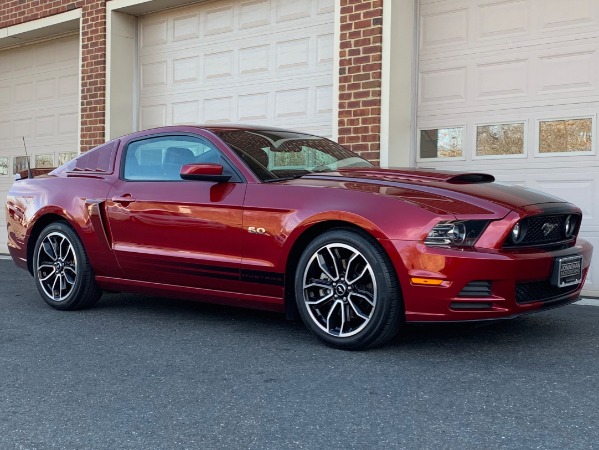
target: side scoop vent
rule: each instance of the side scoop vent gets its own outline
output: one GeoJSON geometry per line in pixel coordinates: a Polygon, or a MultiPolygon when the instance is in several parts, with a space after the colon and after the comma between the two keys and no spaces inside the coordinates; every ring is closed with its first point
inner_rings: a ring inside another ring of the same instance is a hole
{"type": "Polygon", "coordinates": [[[448,183],[457,184],[470,184],[487,183],[491,183],[495,181],[495,177],[489,174],[479,173],[466,173],[462,174],[456,175],[446,180],[448,183]]]}

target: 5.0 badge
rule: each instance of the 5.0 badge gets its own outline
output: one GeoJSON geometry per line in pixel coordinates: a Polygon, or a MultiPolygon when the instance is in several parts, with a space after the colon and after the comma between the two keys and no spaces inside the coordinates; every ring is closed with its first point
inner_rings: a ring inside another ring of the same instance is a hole
{"type": "Polygon", "coordinates": [[[251,234],[258,234],[262,235],[266,234],[266,230],[265,229],[260,227],[255,227],[251,226],[249,227],[248,228],[248,232],[251,234]]]}

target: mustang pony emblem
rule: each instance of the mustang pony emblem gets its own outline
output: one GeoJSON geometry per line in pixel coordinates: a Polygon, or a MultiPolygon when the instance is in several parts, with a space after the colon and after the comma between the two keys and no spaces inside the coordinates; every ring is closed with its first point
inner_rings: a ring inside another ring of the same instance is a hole
{"type": "Polygon", "coordinates": [[[546,223],[545,222],[541,229],[544,235],[544,236],[548,236],[557,226],[556,224],[546,223]]]}

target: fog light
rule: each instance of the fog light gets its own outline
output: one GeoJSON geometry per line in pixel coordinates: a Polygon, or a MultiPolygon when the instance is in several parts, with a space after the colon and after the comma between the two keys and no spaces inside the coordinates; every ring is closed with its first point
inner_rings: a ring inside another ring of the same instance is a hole
{"type": "Polygon", "coordinates": [[[577,221],[576,216],[571,215],[567,216],[567,217],[565,221],[564,228],[565,235],[568,239],[569,238],[573,237],[574,234],[576,229],[577,221]]]}
{"type": "Polygon", "coordinates": [[[524,224],[524,223],[520,222],[516,223],[512,230],[511,235],[512,242],[516,244],[520,243],[523,241],[526,234],[526,228],[524,224]]]}

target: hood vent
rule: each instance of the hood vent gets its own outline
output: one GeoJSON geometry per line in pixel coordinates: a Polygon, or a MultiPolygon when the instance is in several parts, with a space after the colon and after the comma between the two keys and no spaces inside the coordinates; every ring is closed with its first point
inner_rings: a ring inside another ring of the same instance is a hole
{"type": "Polygon", "coordinates": [[[470,184],[487,183],[491,183],[495,181],[495,177],[489,174],[479,173],[465,173],[451,177],[446,180],[448,183],[457,184],[470,184]]]}

